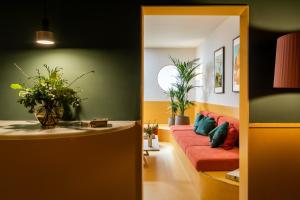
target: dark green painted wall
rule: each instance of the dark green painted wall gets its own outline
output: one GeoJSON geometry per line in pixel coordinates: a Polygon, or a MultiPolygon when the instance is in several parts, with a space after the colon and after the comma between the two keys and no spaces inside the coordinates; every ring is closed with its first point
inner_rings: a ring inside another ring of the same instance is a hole
{"type": "Polygon", "coordinates": [[[30,1],[13,1],[9,3],[1,3],[0,10],[0,36],[2,40],[0,47],[0,106],[0,119],[33,119],[33,115],[28,113],[24,107],[16,103],[17,93],[9,88],[10,83],[25,80],[21,73],[12,64],[17,63],[28,73],[34,74],[36,67],[47,64],[53,67],[58,66],[63,67],[65,77],[69,80],[86,71],[93,70],[97,72],[80,80],[76,83],[82,90],[82,97],[89,98],[82,103],[81,119],[89,119],[99,117],[107,117],[114,120],[135,120],[140,119],[140,60],[139,4],[128,5],[124,3],[117,7],[112,3],[104,3],[98,4],[93,1],[80,1],[64,2],[56,0],[49,2],[49,14],[52,24],[51,28],[55,34],[57,44],[55,48],[45,49],[36,47],[33,41],[35,32],[40,26],[42,2],[30,1]]]}
{"type": "Polygon", "coordinates": [[[53,67],[58,66],[64,68],[64,77],[71,81],[79,75],[90,70],[96,70],[95,74],[91,74],[81,79],[74,84],[74,88],[80,87],[82,90],[81,97],[89,99],[82,102],[81,119],[89,119],[99,117],[107,117],[111,119],[139,119],[139,84],[137,84],[139,80],[139,70],[133,67],[127,66],[138,66],[138,62],[131,57],[138,57],[131,52],[124,50],[107,50],[81,49],[53,49],[51,50],[39,50],[13,51],[2,52],[0,63],[1,68],[0,81],[0,90],[1,92],[0,105],[6,105],[1,108],[0,113],[1,119],[24,119],[33,118],[32,114],[27,113],[25,109],[22,105],[16,104],[17,92],[9,88],[10,83],[17,82],[23,82],[27,80],[22,74],[12,63],[16,63],[21,66],[29,74],[34,74],[37,67],[41,66],[45,63],[53,67]]]}
{"type": "Polygon", "coordinates": [[[299,21],[300,17],[300,1],[290,0],[281,1],[277,0],[269,0],[257,1],[252,1],[251,9],[250,45],[250,115],[250,122],[300,122],[300,89],[273,89],[273,82],[276,48],[276,41],[278,37],[286,33],[296,31],[300,31],[300,25],[299,21]]]}
{"type": "Polygon", "coordinates": [[[52,24],[52,29],[55,33],[58,43],[55,49],[47,50],[41,50],[33,45],[33,33],[39,27],[42,5],[33,0],[25,1],[16,0],[9,3],[1,3],[0,10],[0,35],[2,39],[0,47],[0,86],[1,98],[0,103],[5,106],[0,109],[0,119],[31,118],[20,105],[15,104],[14,93],[7,88],[9,83],[19,77],[11,63],[16,62],[24,67],[27,71],[31,71],[38,65],[45,63],[52,65],[59,65],[65,68],[67,77],[71,77],[76,72],[80,73],[91,67],[96,70],[95,74],[80,82],[85,95],[89,98],[83,107],[82,118],[92,118],[98,116],[106,116],[112,119],[139,119],[140,106],[138,102],[140,95],[139,87],[140,77],[140,5],[188,5],[211,4],[250,4],[250,10],[250,85],[250,122],[300,122],[300,89],[284,90],[272,88],[275,57],[276,38],[288,32],[300,30],[300,11],[300,1],[294,0],[169,0],[162,1],[152,0],[111,2],[111,1],[96,3],[92,0],[65,2],[57,0],[49,1],[49,13],[52,24]],[[77,58],[68,59],[71,55],[77,58]],[[60,59],[53,58],[57,55],[60,59]],[[71,67],[75,67],[74,72],[71,67]]]}

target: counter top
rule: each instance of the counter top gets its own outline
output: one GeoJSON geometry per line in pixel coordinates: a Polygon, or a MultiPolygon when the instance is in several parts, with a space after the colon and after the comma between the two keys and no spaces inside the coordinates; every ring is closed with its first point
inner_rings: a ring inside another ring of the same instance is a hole
{"type": "Polygon", "coordinates": [[[76,137],[80,137],[97,134],[101,134],[118,131],[134,127],[135,125],[135,121],[108,121],[109,127],[97,128],[82,127],[79,121],[75,122],[76,121],[70,122],[61,122],[56,128],[50,129],[42,129],[40,123],[37,121],[6,121],[0,120],[0,140],[17,140],[48,139],[57,138],[76,137]]]}

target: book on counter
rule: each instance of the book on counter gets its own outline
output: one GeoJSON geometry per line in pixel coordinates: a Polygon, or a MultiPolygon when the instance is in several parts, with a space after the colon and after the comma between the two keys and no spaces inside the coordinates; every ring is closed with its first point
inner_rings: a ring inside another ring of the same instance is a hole
{"type": "Polygon", "coordinates": [[[237,169],[233,171],[227,173],[225,177],[228,179],[238,182],[239,182],[240,177],[240,173],[239,169],[237,169]]]}
{"type": "Polygon", "coordinates": [[[81,122],[81,126],[86,127],[96,128],[101,127],[108,127],[108,119],[106,118],[99,118],[89,121],[83,121],[81,122]]]}

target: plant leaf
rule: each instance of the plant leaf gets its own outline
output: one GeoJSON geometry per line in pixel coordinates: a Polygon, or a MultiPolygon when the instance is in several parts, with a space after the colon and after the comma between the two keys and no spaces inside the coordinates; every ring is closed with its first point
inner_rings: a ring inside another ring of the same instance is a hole
{"type": "Polygon", "coordinates": [[[17,83],[14,83],[10,85],[10,89],[11,88],[15,90],[19,90],[23,89],[23,86],[17,83]]]}

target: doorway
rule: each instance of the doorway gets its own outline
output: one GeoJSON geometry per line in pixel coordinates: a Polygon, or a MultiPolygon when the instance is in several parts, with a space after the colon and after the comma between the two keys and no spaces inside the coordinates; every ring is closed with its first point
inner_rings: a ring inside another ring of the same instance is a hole
{"type": "Polygon", "coordinates": [[[142,38],[142,48],[141,56],[142,54],[141,78],[141,92],[142,96],[141,101],[141,111],[142,121],[143,123],[144,109],[144,62],[144,22],[145,16],[206,16],[238,16],[240,20],[240,95],[239,99],[240,105],[239,104],[240,113],[239,111],[240,129],[239,127],[240,136],[239,140],[240,146],[240,172],[241,180],[240,178],[239,199],[247,200],[248,194],[248,168],[247,170],[248,162],[248,134],[249,112],[248,87],[248,38],[249,16],[249,10],[248,6],[213,6],[175,6],[146,6],[142,7],[142,28],[141,32],[142,38]]]}

